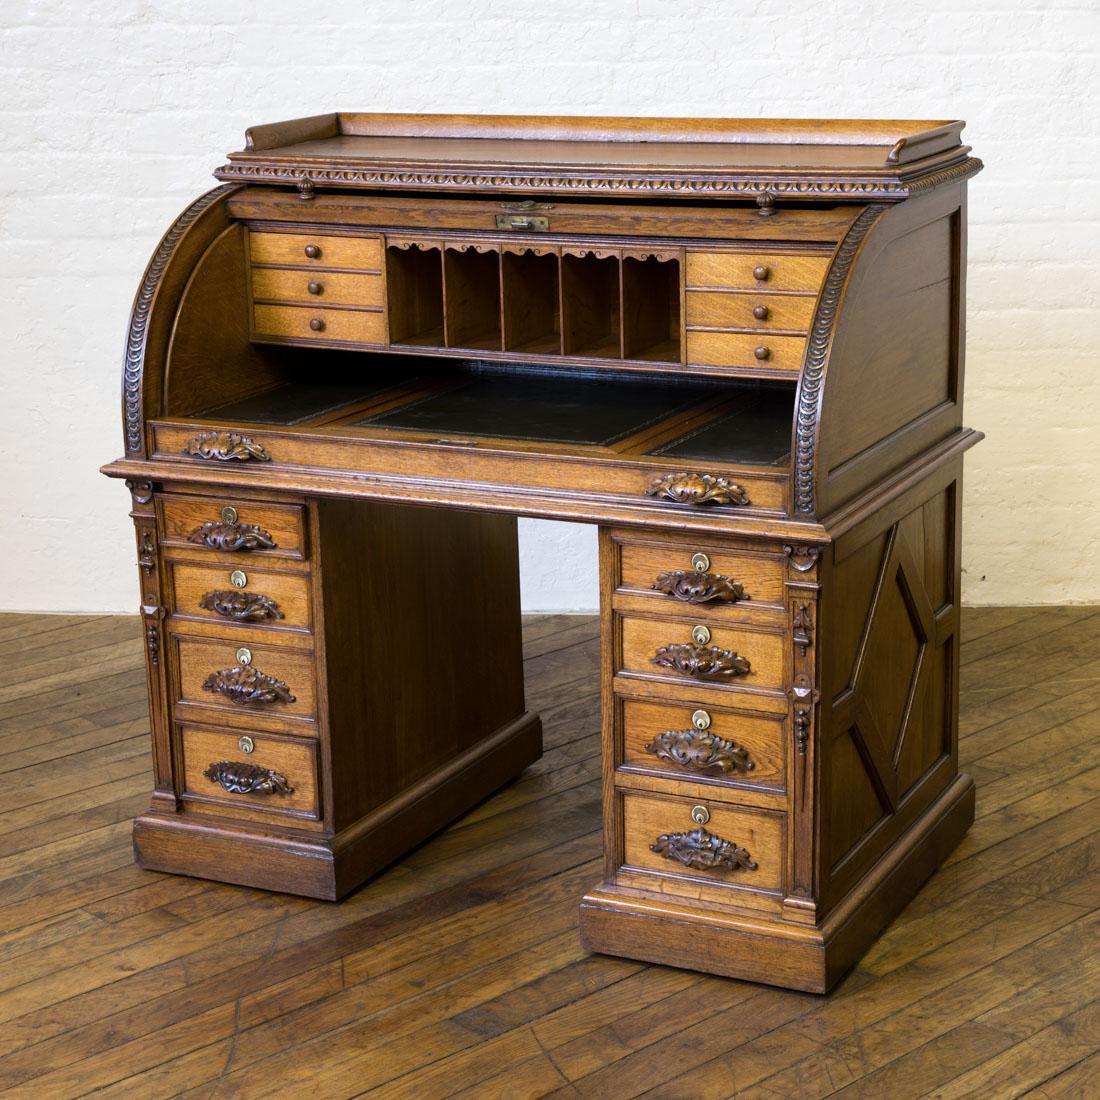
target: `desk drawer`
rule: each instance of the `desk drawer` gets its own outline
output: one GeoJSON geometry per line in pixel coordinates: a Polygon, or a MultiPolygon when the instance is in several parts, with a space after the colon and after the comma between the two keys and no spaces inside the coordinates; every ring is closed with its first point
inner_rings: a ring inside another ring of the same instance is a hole
{"type": "Polygon", "coordinates": [[[784,686],[785,634],[745,630],[715,622],[705,624],[679,619],[650,619],[622,615],[622,670],[642,677],[671,678],[709,688],[736,688],[748,687],[778,690],[784,686]]]}
{"type": "Polygon", "coordinates": [[[686,257],[686,287],[723,287],[743,289],[803,291],[817,293],[829,266],[830,256],[826,254],[751,252],[719,252],[688,250],[686,257]]]}
{"type": "Polygon", "coordinates": [[[687,329],[686,335],[686,352],[688,365],[721,366],[790,371],[793,375],[801,369],[807,340],[799,336],[779,336],[768,333],[736,333],[687,329]]]}
{"type": "Polygon", "coordinates": [[[255,335],[259,338],[266,336],[308,341],[374,344],[384,344],[386,333],[384,313],[349,309],[338,310],[309,306],[257,304],[253,306],[255,335]]]}
{"type": "Polygon", "coordinates": [[[785,815],[781,813],[750,810],[715,801],[699,801],[633,792],[621,794],[624,838],[623,871],[635,869],[662,876],[661,891],[689,896],[710,896],[736,890],[738,895],[724,898],[732,903],[773,908],[783,889],[785,815]]]}
{"type": "Polygon", "coordinates": [[[381,237],[338,236],[321,233],[295,234],[252,231],[249,235],[249,246],[251,262],[259,264],[281,264],[312,268],[340,268],[380,272],[384,263],[381,237]]]}
{"type": "Polygon", "coordinates": [[[637,699],[621,699],[619,703],[622,764],[632,770],[647,770],[685,780],[697,781],[701,779],[759,785],[779,790],[785,787],[785,760],[783,746],[783,722],[781,716],[732,711],[712,704],[669,704],[637,699]]]}
{"type": "Polygon", "coordinates": [[[219,553],[239,554],[242,560],[265,557],[305,558],[306,554],[305,519],[303,506],[256,502],[232,497],[163,494],[159,497],[162,536],[166,543],[219,553]]]}
{"type": "Polygon", "coordinates": [[[781,608],[784,602],[785,562],[778,553],[728,550],[701,545],[633,543],[625,540],[620,545],[618,586],[620,590],[653,595],[655,604],[665,611],[685,614],[690,607],[700,607],[709,611],[736,610],[750,604],[781,608]]]}
{"type": "Polygon", "coordinates": [[[769,294],[757,292],[711,291],[688,291],[686,295],[686,321],[688,326],[698,326],[737,329],[751,329],[766,332],[773,330],[808,332],[812,321],[817,299],[814,295],[769,294]]]}
{"type": "Polygon", "coordinates": [[[292,718],[311,720],[315,719],[315,666],[311,655],[276,646],[259,645],[251,642],[242,647],[232,639],[218,640],[175,635],[178,657],[179,697],[182,702],[225,711],[242,720],[259,722],[292,718]],[[250,661],[245,662],[240,652],[242,648],[249,650],[250,661]]]}
{"type": "Polygon", "coordinates": [[[311,626],[310,587],[308,576],[301,574],[286,574],[256,569],[245,563],[246,568],[232,569],[222,565],[208,565],[170,559],[169,570],[173,610],[179,614],[224,623],[244,624],[251,627],[282,628],[309,630],[311,626]]]}
{"type": "Polygon", "coordinates": [[[370,307],[381,307],[383,300],[382,276],[378,274],[341,273],[269,268],[252,268],[252,293],[254,299],[301,303],[316,306],[331,304],[370,307]]]}
{"type": "Polygon", "coordinates": [[[255,731],[225,731],[201,727],[181,726],[184,766],[184,795],[238,809],[242,807],[274,813],[296,814],[316,819],[319,809],[316,751],[313,743],[278,738],[255,731]]]}

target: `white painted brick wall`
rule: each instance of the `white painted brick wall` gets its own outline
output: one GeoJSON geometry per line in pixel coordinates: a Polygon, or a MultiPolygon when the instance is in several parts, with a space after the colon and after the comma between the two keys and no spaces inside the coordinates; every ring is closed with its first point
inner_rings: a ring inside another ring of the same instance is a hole
{"type": "MultiPolygon", "coordinates": [[[[871,5],[864,0],[759,0],[753,5],[699,0],[473,0],[383,0],[304,5],[298,0],[168,2],[164,0],[0,0],[0,379],[0,608],[111,612],[135,608],[136,590],[126,492],[96,470],[121,452],[118,400],[120,350],[132,294],[158,237],[188,200],[207,188],[223,152],[240,147],[245,125],[331,110],[659,115],[961,117],[988,169],[971,184],[967,421],[989,436],[967,459],[965,597],[970,603],[1100,601],[1100,514],[1098,246],[1097,6],[1093,0],[914,0],[906,6],[871,5]]],[[[597,597],[594,528],[523,523],[524,600],[530,609],[594,608],[597,597]]]]}

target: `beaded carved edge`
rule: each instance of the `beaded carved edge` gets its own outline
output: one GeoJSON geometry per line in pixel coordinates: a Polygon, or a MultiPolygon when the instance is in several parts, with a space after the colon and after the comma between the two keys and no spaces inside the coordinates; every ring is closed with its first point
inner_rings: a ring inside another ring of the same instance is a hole
{"type": "Polygon", "coordinates": [[[201,214],[228,192],[236,188],[236,184],[224,184],[202,195],[184,210],[161,240],[146,269],[132,309],[125,347],[123,369],[123,391],[125,442],[127,454],[141,453],[143,436],[142,381],[146,340],[152,305],[165,270],[181,238],[201,214]]]}
{"type": "Polygon", "coordinates": [[[816,448],[816,437],[825,367],[841,295],[854,260],[867,234],[887,208],[884,204],[874,204],[865,208],[855,220],[842,242],[826,277],[807,345],[807,352],[799,389],[795,429],[794,510],[797,514],[812,514],[814,510],[814,472],[816,448]]]}
{"type": "Polygon", "coordinates": [[[567,176],[548,173],[539,174],[426,171],[421,172],[375,169],[293,167],[273,162],[222,165],[213,173],[217,179],[292,184],[304,182],[335,187],[387,187],[408,186],[440,189],[628,193],[671,194],[771,194],[793,196],[852,196],[856,198],[902,200],[910,194],[977,173],[983,166],[978,158],[968,158],[958,164],[910,181],[873,179],[837,180],[775,177],[755,179],[679,175],[675,177],[608,175],[567,176]]]}

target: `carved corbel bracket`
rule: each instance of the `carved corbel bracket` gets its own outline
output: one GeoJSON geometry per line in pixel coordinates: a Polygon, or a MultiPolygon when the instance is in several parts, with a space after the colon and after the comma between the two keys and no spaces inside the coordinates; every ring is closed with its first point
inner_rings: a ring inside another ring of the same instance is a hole
{"type": "Polygon", "coordinates": [[[813,570],[822,554],[823,548],[819,546],[797,546],[788,544],[783,546],[783,552],[789,560],[791,568],[800,573],[807,573],[813,570]]]}

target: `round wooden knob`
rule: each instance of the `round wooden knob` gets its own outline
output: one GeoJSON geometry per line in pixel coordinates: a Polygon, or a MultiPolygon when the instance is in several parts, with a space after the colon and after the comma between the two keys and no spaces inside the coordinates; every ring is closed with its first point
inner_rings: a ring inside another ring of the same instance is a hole
{"type": "Polygon", "coordinates": [[[308,292],[312,295],[320,295],[323,290],[323,284],[317,281],[312,281],[308,283],[307,288],[308,292]]]}
{"type": "Polygon", "coordinates": [[[766,281],[770,275],[770,267],[763,265],[755,267],[753,271],[754,278],[759,281],[766,281]]]}
{"type": "Polygon", "coordinates": [[[763,361],[769,359],[771,354],[770,349],[765,346],[760,346],[754,349],[754,354],[757,359],[763,361]]]}
{"type": "Polygon", "coordinates": [[[770,313],[769,308],[765,305],[756,305],[752,311],[754,318],[761,320],[767,319],[770,313]]]}
{"type": "Polygon", "coordinates": [[[309,322],[310,329],[315,332],[320,332],[324,330],[325,324],[322,318],[312,318],[309,322]]]}
{"type": "Polygon", "coordinates": [[[306,256],[311,259],[315,259],[320,257],[321,253],[320,247],[314,244],[307,244],[304,250],[306,256]]]}

